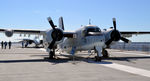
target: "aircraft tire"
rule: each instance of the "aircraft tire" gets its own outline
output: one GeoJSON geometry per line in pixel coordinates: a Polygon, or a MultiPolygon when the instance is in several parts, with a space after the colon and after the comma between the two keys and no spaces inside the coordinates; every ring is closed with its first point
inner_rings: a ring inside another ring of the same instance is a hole
{"type": "Polygon", "coordinates": [[[97,62],[101,62],[102,58],[102,57],[95,56],[95,61],[97,62]]]}
{"type": "Polygon", "coordinates": [[[50,51],[50,56],[49,57],[50,59],[54,59],[54,52],[52,51],[50,51]]]}
{"type": "Polygon", "coordinates": [[[106,51],[108,50],[104,50],[103,58],[108,58],[109,56],[108,52],[106,51]]]}

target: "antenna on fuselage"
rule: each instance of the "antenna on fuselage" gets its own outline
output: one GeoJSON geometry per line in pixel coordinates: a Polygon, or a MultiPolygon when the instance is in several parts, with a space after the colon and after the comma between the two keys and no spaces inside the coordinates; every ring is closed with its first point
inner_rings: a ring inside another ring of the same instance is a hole
{"type": "Polygon", "coordinates": [[[89,25],[91,25],[91,19],[89,19],[89,25]]]}

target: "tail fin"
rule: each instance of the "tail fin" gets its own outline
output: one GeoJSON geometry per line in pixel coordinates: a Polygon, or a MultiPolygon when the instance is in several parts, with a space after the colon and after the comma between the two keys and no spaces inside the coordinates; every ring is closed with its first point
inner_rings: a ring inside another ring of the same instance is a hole
{"type": "Polygon", "coordinates": [[[63,29],[64,31],[64,28],[63,17],[60,17],[59,20],[59,28],[63,29]]]}

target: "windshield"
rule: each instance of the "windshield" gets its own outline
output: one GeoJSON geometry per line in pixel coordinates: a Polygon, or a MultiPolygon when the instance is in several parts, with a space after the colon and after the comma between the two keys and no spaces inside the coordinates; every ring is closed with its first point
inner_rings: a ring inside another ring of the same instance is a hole
{"type": "Polygon", "coordinates": [[[87,31],[86,36],[91,36],[100,35],[101,33],[101,32],[100,28],[88,28],[87,31]]]}

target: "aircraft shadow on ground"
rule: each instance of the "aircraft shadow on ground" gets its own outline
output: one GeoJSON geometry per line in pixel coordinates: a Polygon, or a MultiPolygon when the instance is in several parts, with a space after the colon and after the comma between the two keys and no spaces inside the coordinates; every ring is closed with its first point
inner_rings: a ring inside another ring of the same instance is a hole
{"type": "MultiPolygon", "coordinates": [[[[81,62],[91,63],[100,64],[112,64],[112,62],[103,61],[101,62],[96,62],[94,58],[88,58],[80,57],[76,56],[74,60],[73,60],[71,55],[62,55],[66,57],[67,58],[59,58],[59,56],[56,57],[56,59],[43,59],[45,58],[41,59],[43,58],[40,59],[30,59],[16,60],[0,60],[0,63],[21,63],[36,62],[48,62],[53,64],[53,65],[61,63],[69,63],[69,62],[75,65],[76,64],[80,63],[81,62]]],[[[48,55],[44,55],[44,57],[48,57],[48,55]]],[[[39,56],[38,54],[37,56],[39,56]]],[[[43,55],[41,56],[43,57],[43,55]]]]}
{"type": "Polygon", "coordinates": [[[66,59],[54,59],[50,60],[46,59],[25,59],[23,60],[0,60],[0,63],[21,63],[26,62],[24,63],[31,62],[45,62],[58,63],[64,63],[70,61],[66,59]]]}
{"type": "Polygon", "coordinates": [[[54,64],[55,66],[55,64],[64,63],[71,62],[72,60],[73,64],[76,64],[82,62],[90,63],[99,64],[111,64],[113,63],[109,61],[113,60],[122,61],[126,61],[131,62],[132,60],[143,59],[150,59],[150,57],[146,56],[142,56],[138,57],[140,56],[136,57],[117,57],[103,58],[102,62],[96,62],[94,58],[88,58],[76,56],[74,60],[73,60],[71,55],[62,55],[68,58],[61,58],[57,57],[57,59],[43,59],[45,58],[41,59],[32,59],[18,60],[0,60],[0,63],[16,63],[31,62],[49,62],[54,64]]]}

